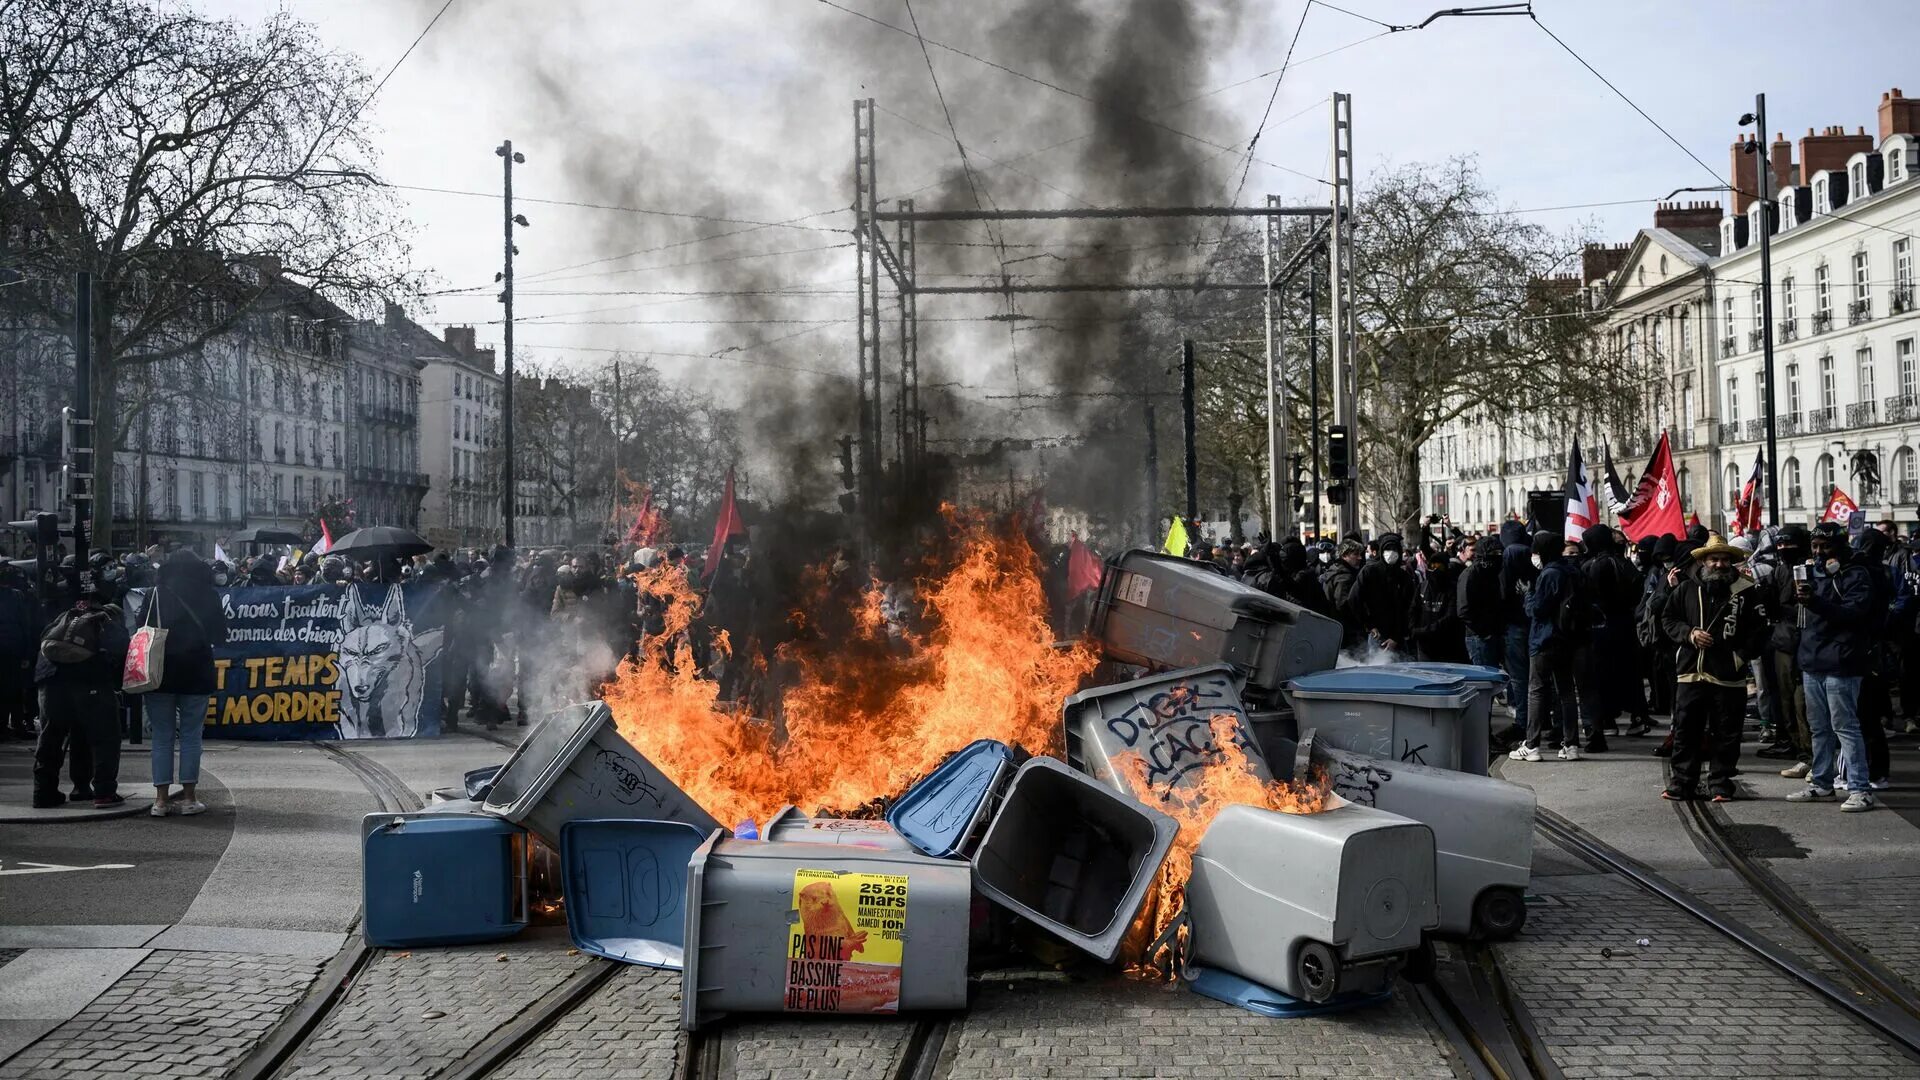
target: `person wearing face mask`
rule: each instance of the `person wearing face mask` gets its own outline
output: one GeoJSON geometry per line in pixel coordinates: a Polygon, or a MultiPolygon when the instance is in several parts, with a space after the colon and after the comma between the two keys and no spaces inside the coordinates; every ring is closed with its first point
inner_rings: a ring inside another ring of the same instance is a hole
{"type": "Polygon", "coordinates": [[[1349,539],[1341,542],[1336,558],[1321,577],[1322,587],[1335,616],[1342,622],[1342,650],[1356,648],[1364,638],[1364,630],[1359,620],[1353,597],[1358,576],[1364,561],[1364,546],[1357,540],[1349,539]]]}
{"type": "Polygon", "coordinates": [[[1861,732],[1858,711],[1861,682],[1871,666],[1871,651],[1886,598],[1877,594],[1877,584],[1868,567],[1852,559],[1844,527],[1834,522],[1822,522],[1812,532],[1813,564],[1796,584],[1796,600],[1803,614],[1797,655],[1803,678],[1813,756],[1807,787],[1786,797],[1797,803],[1834,800],[1836,775],[1844,767],[1849,795],[1840,809],[1850,812],[1870,811],[1877,804],[1869,783],[1866,745],[1861,732]]]}
{"type": "Polygon", "coordinates": [[[1415,577],[1403,560],[1403,545],[1399,534],[1388,532],[1377,539],[1379,558],[1368,562],[1359,570],[1349,602],[1366,640],[1387,654],[1391,660],[1412,660],[1413,654],[1411,635],[1419,590],[1415,577]]]}
{"type": "Polygon", "coordinates": [[[1892,718],[1891,690],[1896,678],[1895,627],[1907,614],[1912,599],[1904,590],[1904,581],[1893,577],[1887,554],[1890,542],[1883,530],[1865,530],[1851,540],[1855,563],[1864,564],[1874,578],[1881,607],[1870,657],[1870,667],[1862,682],[1858,711],[1863,740],[1866,744],[1870,786],[1875,791],[1890,787],[1890,756],[1887,741],[1887,724],[1892,718]]]}
{"type": "Polygon", "coordinates": [[[1532,623],[1529,638],[1531,680],[1528,691],[1529,726],[1526,741],[1509,754],[1511,760],[1533,762],[1543,760],[1542,746],[1548,740],[1550,721],[1559,728],[1561,760],[1581,760],[1581,703],[1592,703],[1591,693],[1583,686],[1576,659],[1580,648],[1589,640],[1595,617],[1592,602],[1579,569],[1564,557],[1569,544],[1559,532],[1543,531],[1534,534],[1530,558],[1538,573],[1525,605],[1532,623]]]}
{"type": "Polygon", "coordinates": [[[1775,718],[1772,743],[1755,752],[1757,757],[1790,762],[1780,775],[1794,779],[1804,778],[1811,770],[1811,749],[1803,684],[1796,656],[1800,633],[1800,614],[1795,594],[1795,569],[1805,570],[1810,536],[1804,525],[1789,525],[1781,527],[1769,552],[1774,569],[1766,575],[1755,574],[1762,587],[1771,624],[1766,660],[1775,690],[1775,718]]]}
{"type": "Polygon", "coordinates": [[[1747,555],[1714,533],[1705,545],[1690,552],[1695,569],[1676,584],[1663,610],[1668,636],[1677,641],[1676,666],[1678,683],[1673,720],[1672,778],[1662,794],[1668,801],[1694,798],[1703,766],[1709,759],[1708,794],[1715,803],[1733,800],[1745,711],[1746,687],[1749,659],[1763,650],[1770,630],[1757,584],[1735,568],[1747,555]]]}
{"type": "Polygon", "coordinates": [[[1500,579],[1506,622],[1503,666],[1507,677],[1507,701],[1514,714],[1514,737],[1524,738],[1529,726],[1528,698],[1531,679],[1530,637],[1531,623],[1525,604],[1538,572],[1531,559],[1531,540],[1524,522],[1509,520],[1500,526],[1501,558],[1500,579]]]}

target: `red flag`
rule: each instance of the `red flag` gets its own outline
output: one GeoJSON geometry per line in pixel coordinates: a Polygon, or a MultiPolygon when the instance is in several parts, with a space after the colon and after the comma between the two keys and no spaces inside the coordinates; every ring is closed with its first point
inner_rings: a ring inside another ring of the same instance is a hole
{"type": "Polygon", "coordinates": [[[706,556],[703,578],[711,578],[719,566],[726,542],[736,536],[747,536],[747,531],[738,513],[735,500],[734,472],[730,467],[726,477],[724,494],[713,538],[706,556]]]}
{"type": "Polygon", "coordinates": [[[1827,506],[1821,520],[1825,522],[1831,521],[1845,523],[1849,520],[1850,514],[1858,509],[1857,504],[1841,489],[1836,485],[1832,490],[1827,501],[1827,506]]]}
{"type": "Polygon", "coordinates": [[[1677,481],[1667,435],[1662,433],[1648,466],[1641,476],[1631,497],[1618,516],[1620,528],[1628,538],[1637,542],[1641,537],[1666,535],[1679,539],[1685,536],[1685,524],[1682,518],[1677,481]]]}
{"type": "Polygon", "coordinates": [[[1102,583],[1104,568],[1098,557],[1073,533],[1070,545],[1067,569],[1068,600],[1076,599],[1085,592],[1099,588],[1102,583]]]}
{"type": "Polygon", "coordinates": [[[652,544],[658,525],[658,518],[653,506],[653,495],[650,489],[646,489],[632,526],[627,536],[627,542],[648,546],[652,544]]]}
{"type": "Polygon", "coordinates": [[[1762,473],[1764,460],[1762,455],[1756,453],[1756,459],[1740,493],[1735,498],[1734,512],[1730,522],[1730,532],[1734,537],[1760,531],[1764,498],[1762,473]]]}

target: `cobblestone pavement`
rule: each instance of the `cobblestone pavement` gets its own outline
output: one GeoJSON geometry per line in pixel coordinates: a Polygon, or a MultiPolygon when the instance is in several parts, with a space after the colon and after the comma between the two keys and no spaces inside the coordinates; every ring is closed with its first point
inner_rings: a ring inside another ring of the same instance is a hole
{"type": "Polygon", "coordinates": [[[738,1080],[883,1080],[892,1076],[914,1026],[912,1018],[844,1019],[809,1018],[799,1019],[746,1017],[729,1021],[716,1031],[717,1045],[710,1036],[703,1053],[718,1053],[719,1075],[738,1080]]]}
{"type": "Polygon", "coordinates": [[[282,1073],[286,1080],[337,1080],[342,1077],[423,1080],[459,1057],[591,959],[570,949],[563,934],[536,932],[513,941],[486,945],[381,952],[357,978],[347,997],[282,1073]]]}
{"type": "Polygon", "coordinates": [[[69,1021],[0,1067],[0,1080],[96,1080],[147,1077],[182,1080],[220,1077],[301,998],[322,961],[298,957],[155,951],[69,1021]]]}
{"type": "Polygon", "coordinates": [[[679,991],[680,972],[641,967],[625,967],[592,997],[558,1022],[490,1078],[494,1080],[622,1080],[633,1077],[667,1077],[673,1074],[681,1047],[679,991]]]}
{"type": "Polygon", "coordinates": [[[977,1078],[1109,1078],[1210,1076],[1452,1078],[1451,1053],[1401,990],[1389,1004],[1326,1018],[1273,1020],[1186,991],[1117,980],[1091,984],[997,983],[979,986],[968,1011],[954,1023],[941,1057],[942,1074],[957,1080],[977,1078]]]}
{"type": "Polygon", "coordinates": [[[1813,883],[1803,882],[1791,886],[1824,920],[1847,935],[1858,946],[1878,959],[1910,986],[1920,988],[1920,878],[1892,876],[1813,883]]]}
{"type": "Polygon", "coordinates": [[[1690,1075],[1920,1077],[1918,1066],[1869,1030],[1839,1016],[1804,988],[1687,914],[1617,878],[1603,875],[1566,875],[1536,881],[1534,890],[1549,900],[1532,908],[1525,934],[1498,947],[1503,968],[1530,1011],[1552,1057],[1569,1078],[1690,1075]]]}

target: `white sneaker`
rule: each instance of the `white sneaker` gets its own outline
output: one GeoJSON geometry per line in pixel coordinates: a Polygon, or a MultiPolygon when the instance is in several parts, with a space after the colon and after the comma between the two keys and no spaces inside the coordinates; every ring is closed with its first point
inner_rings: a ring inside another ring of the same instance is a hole
{"type": "Polygon", "coordinates": [[[1876,807],[1877,801],[1874,795],[1867,791],[1857,791],[1850,794],[1840,808],[1844,812],[1860,812],[1872,810],[1876,807]]]}
{"type": "Polygon", "coordinates": [[[171,811],[167,805],[163,804],[155,804],[149,807],[149,816],[157,818],[162,818],[168,815],[171,811]]]}
{"type": "Polygon", "coordinates": [[[194,800],[195,801],[176,802],[175,807],[175,812],[183,816],[193,816],[205,813],[208,808],[202,801],[194,800]]]}
{"type": "Polygon", "coordinates": [[[1572,745],[1563,746],[1560,757],[1564,760],[1571,761],[1578,761],[1583,759],[1583,752],[1578,746],[1572,745]]]}
{"type": "Polygon", "coordinates": [[[1871,790],[1876,792],[1890,789],[1893,785],[1893,781],[1889,778],[1883,778],[1870,781],[1869,786],[1871,790]]]}
{"type": "Polygon", "coordinates": [[[1810,763],[1804,762],[1797,762],[1792,765],[1779,771],[1780,776],[1792,779],[1801,779],[1807,777],[1811,771],[1810,763]]]}
{"type": "Polygon", "coordinates": [[[1564,745],[1556,751],[1556,758],[1560,760],[1569,760],[1568,748],[1564,745]]]}
{"type": "Polygon", "coordinates": [[[1543,759],[1539,748],[1524,743],[1510,752],[1508,756],[1510,760],[1524,762],[1539,762],[1543,759]]]}

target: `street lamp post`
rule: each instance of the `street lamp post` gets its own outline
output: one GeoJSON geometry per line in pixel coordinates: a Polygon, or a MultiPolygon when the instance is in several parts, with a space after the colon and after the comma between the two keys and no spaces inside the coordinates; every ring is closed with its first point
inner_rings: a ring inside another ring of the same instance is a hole
{"type": "Polygon", "coordinates": [[[1746,146],[1746,153],[1757,156],[1756,167],[1759,200],[1761,208],[1759,231],[1762,294],[1761,323],[1763,354],[1763,384],[1768,525],[1778,527],[1780,523],[1780,501],[1778,488],[1777,437],[1775,407],[1775,368],[1770,240],[1776,210],[1770,193],[1771,163],[1765,136],[1767,129],[1764,93],[1756,95],[1756,111],[1741,117],[1741,124],[1755,124],[1755,136],[1746,146]]]}

